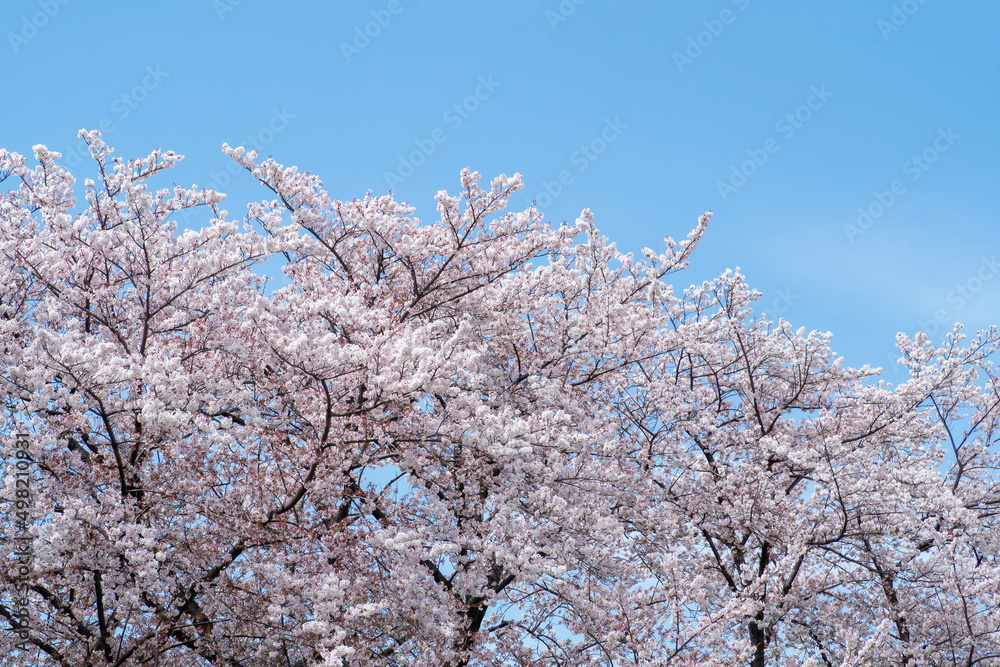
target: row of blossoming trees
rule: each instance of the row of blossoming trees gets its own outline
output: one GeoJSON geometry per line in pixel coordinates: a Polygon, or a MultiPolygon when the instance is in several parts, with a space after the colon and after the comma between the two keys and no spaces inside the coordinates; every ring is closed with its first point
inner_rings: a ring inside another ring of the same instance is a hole
{"type": "MultiPolygon", "coordinates": [[[[989,359],[1000,343],[995,329],[967,339],[957,330],[939,347],[922,335],[897,341],[911,380],[896,387],[877,380],[877,368],[848,369],[830,349],[830,337],[754,316],[755,293],[733,271],[679,293],[667,277],[685,267],[711,216],[706,213],[686,240],[638,260],[599,235],[587,210],[573,226],[552,227],[535,210],[503,212],[520,179],[500,176],[484,189],[477,173],[463,172],[459,195],[437,194],[437,221],[423,222],[390,196],[334,201],[315,176],[225,147],[274,197],[249,206],[245,226],[226,220],[219,192],[179,188],[154,190],[146,183],[181,157],[157,151],[145,159],[121,161],[95,132],[84,134],[100,176],[83,184],[81,203],[57,154],[36,146],[35,161],[0,150],[0,386],[5,454],[21,431],[32,441],[30,615],[16,615],[17,568],[2,568],[0,661],[5,665],[447,665],[575,666],[582,665],[1000,665],[1000,494],[997,453],[1000,383],[989,359]],[[205,228],[178,234],[173,219],[191,206],[213,211],[205,228]],[[271,293],[253,269],[283,259],[288,285],[271,293]]],[[[7,537],[16,523],[14,469],[8,456],[0,515],[7,537]]]]}

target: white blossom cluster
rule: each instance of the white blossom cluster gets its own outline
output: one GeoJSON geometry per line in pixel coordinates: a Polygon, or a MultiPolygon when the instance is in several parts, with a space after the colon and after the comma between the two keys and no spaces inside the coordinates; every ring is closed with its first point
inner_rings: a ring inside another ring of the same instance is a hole
{"type": "MultiPolygon", "coordinates": [[[[967,339],[958,328],[939,346],[922,335],[897,341],[912,380],[895,387],[878,380],[878,368],[847,368],[831,349],[831,336],[764,320],[752,311],[757,296],[737,270],[679,291],[668,281],[688,263],[712,216],[706,212],[686,240],[635,259],[600,235],[587,209],[573,225],[551,226],[538,210],[505,211],[521,175],[480,183],[480,173],[462,171],[459,194],[437,193],[437,217],[425,222],[389,195],[333,200],[317,177],[227,145],[224,150],[269,191],[240,224],[227,219],[222,193],[193,187],[152,190],[148,184],[181,158],[169,151],[123,162],[93,131],[83,133],[100,175],[84,182],[82,204],[58,154],[36,146],[34,168],[23,155],[0,153],[0,392],[4,433],[29,433],[35,455],[29,646],[19,644],[21,621],[9,612],[14,574],[0,574],[0,662],[6,666],[183,665],[471,666],[1000,665],[999,382],[990,357],[1000,344],[996,329],[967,339]],[[213,218],[204,229],[177,234],[176,213],[205,206],[213,218]],[[289,285],[270,293],[255,267],[282,258],[289,285]]],[[[14,480],[5,473],[0,519],[12,526],[14,480]]]]}

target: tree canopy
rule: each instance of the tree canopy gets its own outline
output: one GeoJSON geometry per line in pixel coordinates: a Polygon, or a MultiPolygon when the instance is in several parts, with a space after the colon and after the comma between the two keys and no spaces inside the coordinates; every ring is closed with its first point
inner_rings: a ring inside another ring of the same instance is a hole
{"type": "MultiPolygon", "coordinates": [[[[995,328],[967,338],[958,327],[939,345],[922,333],[896,341],[911,379],[896,386],[878,379],[878,368],[848,368],[831,348],[831,335],[768,320],[752,310],[759,296],[736,270],[682,290],[673,287],[710,223],[706,212],[686,239],[636,258],[600,235],[587,209],[573,225],[552,226],[536,208],[508,213],[507,199],[522,186],[519,174],[482,185],[479,173],[463,170],[458,194],[437,193],[437,219],[424,221],[390,195],[336,201],[317,177],[226,145],[225,151],[271,192],[234,223],[214,190],[151,187],[181,156],[157,150],[144,159],[122,160],[93,132],[83,132],[100,175],[85,181],[79,207],[75,179],[44,146],[34,147],[37,164],[0,150],[0,380],[6,462],[0,520],[7,537],[20,525],[32,537],[28,576],[3,568],[1,662],[12,665],[449,666],[706,665],[1000,665],[1000,494],[997,453],[1000,383],[990,357],[1000,344],[995,328]],[[32,453],[29,501],[20,503],[13,456],[15,433],[25,433],[32,453]],[[198,206],[212,216],[201,230],[177,232],[178,212],[198,206]],[[280,259],[289,284],[271,292],[255,268],[280,259]],[[27,595],[29,617],[17,616],[11,599],[27,595]]],[[[5,539],[3,549],[13,564],[22,543],[5,539]]]]}

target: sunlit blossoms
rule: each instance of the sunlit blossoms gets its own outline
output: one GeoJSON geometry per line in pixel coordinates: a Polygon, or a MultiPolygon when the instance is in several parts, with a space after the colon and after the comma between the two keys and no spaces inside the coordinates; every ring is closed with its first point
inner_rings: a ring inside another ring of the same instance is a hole
{"type": "Polygon", "coordinates": [[[158,150],[143,160],[120,160],[95,133],[83,133],[97,168],[80,189],[55,154],[36,146],[34,160],[0,150],[0,392],[4,405],[3,532],[10,535],[15,518],[14,433],[27,433],[33,446],[29,619],[12,612],[16,570],[2,569],[0,660],[4,665],[457,666],[999,665],[1000,661],[1000,460],[1000,383],[990,357],[1000,345],[996,329],[967,337],[957,328],[939,346],[922,334],[897,340],[911,379],[895,387],[878,380],[878,369],[846,367],[830,348],[831,336],[765,320],[752,311],[757,295],[736,271],[683,290],[670,283],[688,263],[712,216],[705,213],[687,239],[634,258],[600,235],[586,209],[574,225],[551,226],[537,210],[505,211],[521,176],[500,176],[484,187],[477,172],[463,171],[457,195],[439,192],[433,222],[387,195],[335,201],[317,177],[227,146],[226,153],[269,190],[270,200],[249,204],[244,222],[230,221],[217,191],[154,187],[181,156],[158,150]],[[205,210],[205,227],[179,234],[174,221],[183,208],[205,210]],[[259,275],[264,261],[283,262],[287,285],[273,290],[259,275]]]}

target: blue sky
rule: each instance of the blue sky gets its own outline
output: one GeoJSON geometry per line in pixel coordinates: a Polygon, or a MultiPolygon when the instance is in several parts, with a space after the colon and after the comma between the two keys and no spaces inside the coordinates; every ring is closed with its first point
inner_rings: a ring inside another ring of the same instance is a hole
{"type": "MultiPolygon", "coordinates": [[[[584,206],[594,210],[597,225],[624,250],[663,249],[663,235],[683,238],[706,209],[716,213],[690,270],[677,276],[677,283],[699,282],[737,265],[763,294],[760,309],[810,329],[834,331],[834,346],[852,364],[885,365],[897,331],[929,330],[938,340],[955,320],[972,330],[1000,322],[1000,282],[997,178],[1000,47],[995,37],[1000,5],[982,0],[951,5],[941,0],[845,0],[840,2],[721,0],[695,3],[546,0],[484,3],[402,0],[267,3],[256,0],[172,0],[168,2],[86,2],[82,0],[6,0],[0,12],[6,102],[0,108],[0,146],[23,153],[39,142],[79,163],[79,128],[105,128],[105,140],[126,157],[144,156],[158,146],[187,156],[171,179],[227,191],[232,215],[241,215],[246,200],[263,196],[247,174],[229,175],[221,144],[257,146],[262,154],[320,175],[333,196],[344,198],[392,190],[427,219],[434,218],[433,195],[440,189],[456,190],[460,168],[469,166],[488,177],[520,171],[527,185],[515,208],[536,199],[550,220],[574,220],[584,206]]],[[[181,227],[205,223],[194,217],[181,227]]]]}

